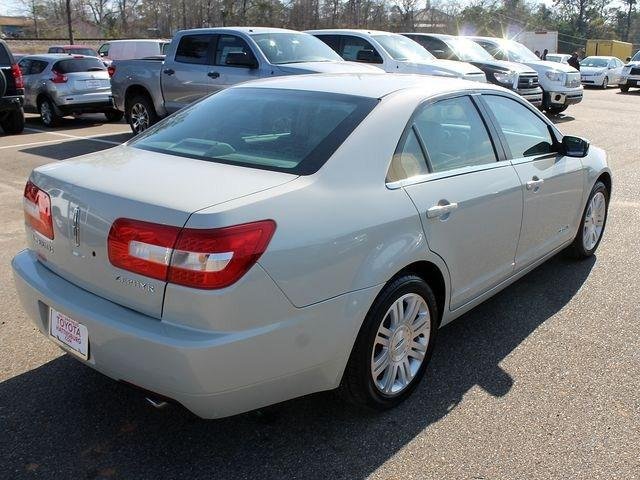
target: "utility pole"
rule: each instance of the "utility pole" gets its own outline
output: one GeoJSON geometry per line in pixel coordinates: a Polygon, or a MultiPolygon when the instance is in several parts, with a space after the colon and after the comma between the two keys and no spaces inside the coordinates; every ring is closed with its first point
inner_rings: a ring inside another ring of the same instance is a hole
{"type": "Polygon", "coordinates": [[[74,43],[73,31],[71,13],[71,0],[66,0],[67,20],[68,27],[69,43],[71,45],[75,44],[74,43]]]}

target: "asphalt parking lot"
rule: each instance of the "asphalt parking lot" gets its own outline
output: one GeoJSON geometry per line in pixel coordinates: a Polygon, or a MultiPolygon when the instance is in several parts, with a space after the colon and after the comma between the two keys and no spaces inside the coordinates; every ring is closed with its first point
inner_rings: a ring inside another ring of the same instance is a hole
{"type": "Polygon", "coordinates": [[[442,329],[432,362],[417,392],[398,409],[381,414],[363,413],[336,400],[331,392],[305,397],[261,411],[215,421],[203,421],[176,406],[157,411],[146,405],[140,394],[104,377],[70,358],[37,332],[20,308],[10,272],[11,257],[25,245],[21,198],[26,179],[32,167],[115,146],[132,136],[124,123],[106,124],[99,115],[67,119],[56,130],[45,129],[36,116],[29,116],[24,134],[0,137],[0,427],[0,478],[149,479],[197,478],[304,479],[462,479],[571,478],[640,479],[640,187],[640,91],[621,95],[617,89],[587,90],[583,101],[555,120],[564,132],[585,137],[607,151],[615,177],[606,235],[595,258],[578,263],[559,255],[484,304],[442,329]]]}

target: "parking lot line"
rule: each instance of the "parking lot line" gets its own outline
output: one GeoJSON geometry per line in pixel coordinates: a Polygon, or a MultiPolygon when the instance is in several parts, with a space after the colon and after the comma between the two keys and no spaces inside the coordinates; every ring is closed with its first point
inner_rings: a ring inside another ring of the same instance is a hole
{"type": "Polygon", "coordinates": [[[25,128],[25,132],[26,131],[49,134],[77,140],[85,140],[115,145],[119,145],[123,142],[117,142],[108,140],[104,140],[98,137],[118,135],[127,133],[131,132],[129,130],[120,132],[112,132],[105,134],[101,134],[89,137],[72,135],[63,133],[44,130],[40,129],[32,128],[25,128]]]}

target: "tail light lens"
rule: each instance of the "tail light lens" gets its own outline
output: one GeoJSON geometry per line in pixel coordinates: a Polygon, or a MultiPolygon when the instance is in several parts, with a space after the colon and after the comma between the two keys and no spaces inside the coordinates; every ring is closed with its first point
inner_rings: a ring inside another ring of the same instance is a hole
{"type": "Polygon", "coordinates": [[[176,284],[195,288],[208,289],[224,288],[236,282],[254,265],[266,249],[275,231],[276,225],[271,219],[234,226],[215,229],[194,229],[155,224],[129,219],[118,219],[113,224],[108,237],[108,253],[110,261],[114,266],[143,275],[176,284]]]}
{"type": "Polygon", "coordinates": [[[56,70],[52,70],[53,75],[51,79],[52,82],[57,84],[61,83],[65,83],[69,80],[68,79],[67,75],[62,74],[56,70]]]}
{"type": "Polygon", "coordinates": [[[24,88],[24,83],[22,74],[20,69],[18,65],[14,63],[11,67],[11,72],[14,80],[15,86],[15,88],[20,89],[24,88]]]}
{"type": "Polygon", "coordinates": [[[51,203],[50,196],[29,180],[25,187],[23,202],[25,218],[27,224],[36,231],[47,238],[54,240],[54,235],[51,211],[51,203]]]}
{"type": "Polygon", "coordinates": [[[114,73],[115,75],[116,67],[113,65],[109,65],[107,68],[107,70],[109,77],[113,77],[114,73]]]}

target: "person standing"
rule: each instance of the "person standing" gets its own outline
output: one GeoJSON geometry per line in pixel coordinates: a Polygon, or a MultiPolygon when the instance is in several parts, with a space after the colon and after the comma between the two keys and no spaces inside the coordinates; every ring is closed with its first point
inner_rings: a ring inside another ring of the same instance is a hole
{"type": "Polygon", "coordinates": [[[548,49],[545,48],[542,54],[541,59],[541,60],[546,61],[547,59],[548,49]]]}
{"type": "Polygon", "coordinates": [[[578,54],[577,52],[573,52],[571,56],[568,60],[567,63],[574,68],[579,71],[580,70],[580,66],[578,54]]]}
{"type": "Polygon", "coordinates": [[[535,50],[534,54],[539,58],[540,58],[540,52],[537,50],[535,50]]]}

